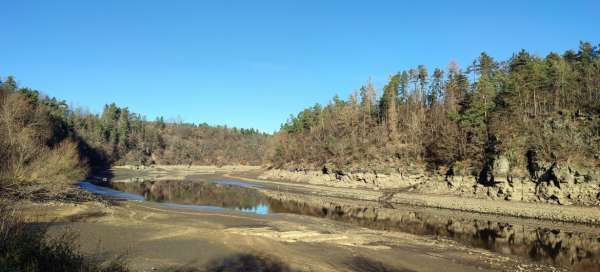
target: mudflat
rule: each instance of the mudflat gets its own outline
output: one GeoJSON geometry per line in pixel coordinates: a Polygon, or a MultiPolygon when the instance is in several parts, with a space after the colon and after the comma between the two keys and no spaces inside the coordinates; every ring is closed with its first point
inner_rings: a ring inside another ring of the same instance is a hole
{"type": "Polygon", "coordinates": [[[480,249],[470,248],[448,240],[433,239],[405,233],[374,230],[330,220],[297,215],[281,214],[264,216],[233,212],[194,211],[183,209],[166,209],[150,202],[139,203],[129,201],[110,206],[96,203],[76,204],[26,204],[23,209],[46,220],[56,220],[52,232],[61,233],[65,228],[77,232],[81,248],[85,253],[107,256],[123,255],[130,268],[135,271],[167,270],[173,271],[191,268],[210,271],[217,267],[237,265],[246,258],[266,259],[271,261],[258,265],[280,265],[301,271],[465,271],[526,270],[549,268],[542,265],[530,264],[517,258],[511,258],[480,249]]]}
{"type": "MultiPolygon", "coordinates": [[[[191,209],[166,206],[160,203],[148,201],[113,201],[111,205],[94,202],[78,204],[52,203],[20,203],[22,210],[40,220],[55,222],[50,233],[60,233],[67,229],[78,233],[78,242],[85,253],[109,257],[122,255],[132,271],[195,271],[220,271],[248,265],[274,271],[549,271],[573,270],[588,271],[586,266],[561,267],[550,263],[533,262],[527,258],[470,246],[450,239],[428,235],[418,235],[385,227],[378,228],[349,221],[277,211],[264,215],[249,213],[228,209],[191,209]]],[[[384,192],[337,188],[329,189],[317,186],[279,182],[257,181],[261,186],[258,190],[279,199],[288,199],[303,207],[312,202],[326,203],[335,207],[349,205],[371,195],[375,196],[384,192]],[[344,201],[328,199],[331,197],[344,197],[344,201]]],[[[227,179],[234,177],[251,178],[258,169],[205,167],[199,168],[174,167],[139,170],[128,168],[113,169],[113,179],[133,183],[137,180],[159,175],[165,180],[177,179],[182,182],[205,181],[216,178],[227,179]]],[[[375,217],[385,215],[391,217],[403,213],[392,208],[378,212],[375,217]]],[[[451,210],[435,210],[439,217],[450,218],[457,216],[451,210]]],[[[472,214],[472,218],[493,219],[493,215],[472,214]]],[[[568,225],[569,228],[589,228],[584,225],[568,225]]],[[[553,225],[552,221],[547,221],[545,225],[553,225]]]]}

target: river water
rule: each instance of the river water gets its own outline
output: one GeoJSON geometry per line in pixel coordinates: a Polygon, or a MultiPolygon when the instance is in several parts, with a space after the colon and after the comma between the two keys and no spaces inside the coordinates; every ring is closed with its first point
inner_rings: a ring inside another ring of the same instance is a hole
{"type": "Polygon", "coordinates": [[[81,187],[91,192],[119,199],[135,201],[155,201],[168,208],[177,208],[221,211],[232,210],[263,215],[278,213],[289,213],[330,219],[373,229],[404,232],[419,235],[452,240],[474,247],[481,248],[507,255],[513,255],[525,257],[537,262],[554,264],[579,271],[600,271],[600,228],[591,226],[564,224],[486,216],[478,214],[429,209],[383,203],[350,200],[265,190],[258,190],[260,185],[232,179],[217,179],[208,182],[202,181],[169,181],[134,183],[113,183],[110,188],[95,185],[88,182],[82,182],[81,187]]]}

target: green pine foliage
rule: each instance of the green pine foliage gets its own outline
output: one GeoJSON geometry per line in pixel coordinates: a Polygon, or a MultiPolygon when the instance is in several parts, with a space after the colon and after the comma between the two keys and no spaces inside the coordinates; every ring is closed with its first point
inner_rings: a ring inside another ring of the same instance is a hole
{"type": "Polygon", "coordinates": [[[600,49],[587,42],[581,42],[578,49],[540,57],[521,50],[505,61],[497,61],[484,52],[468,67],[462,70],[453,62],[445,70],[433,68],[432,73],[423,65],[391,75],[379,98],[370,81],[345,100],[336,96],[326,105],[316,104],[291,117],[274,137],[249,129],[243,129],[168,121],[161,117],[151,121],[116,104],[106,105],[100,115],[69,108],[65,102],[44,96],[35,90],[19,87],[14,77],[5,77],[0,84],[0,166],[5,180],[36,180],[53,178],[32,172],[46,160],[78,171],[56,171],[64,174],[61,178],[73,177],[87,173],[87,165],[134,164],[264,164],[266,159],[275,167],[320,169],[324,165],[334,165],[342,169],[394,168],[416,163],[428,165],[431,169],[447,168],[457,164],[481,168],[490,156],[505,155],[511,159],[511,168],[524,169],[527,163],[527,155],[534,151],[540,159],[553,162],[563,161],[593,167],[600,161],[600,49]]]}
{"type": "Polygon", "coordinates": [[[521,50],[506,61],[497,61],[484,52],[466,69],[462,70],[453,62],[446,71],[436,68],[431,76],[424,65],[392,75],[383,89],[383,94],[379,99],[363,95],[366,87],[361,87],[360,96],[353,95],[346,101],[333,100],[328,105],[308,108],[284,124],[280,133],[276,135],[269,160],[277,167],[318,169],[324,165],[332,164],[341,169],[353,169],[399,167],[413,163],[423,163],[434,169],[451,167],[454,163],[482,168],[489,156],[504,155],[510,158],[513,169],[525,169],[528,152],[535,152],[540,159],[551,162],[568,162],[597,168],[600,158],[600,48],[587,42],[581,42],[578,50],[570,50],[561,54],[551,53],[542,58],[521,50]],[[355,97],[361,98],[357,103],[352,102],[355,97]]]}
{"type": "Polygon", "coordinates": [[[78,109],[70,109],[64,101],[48,97],[33,89],[19,87],[15,79],[10,76],[0,81],[0,185],[5,186],[28,183],[40,183],[73,181],[85,177],[93,167],[106,167],[113,164],[214,164],[218,165],[231,164],[250,164],[257,165],[262,163],[265,146],[270,136],[253,129],[242,129],[202,124],[197,125],[173,121],[167,123],[162,116],[155,121],[147,121],[143,116],[130,112],[128,108],[122,108],[113,103],[105,106],[101,114],[94,114],[78,109]]]}

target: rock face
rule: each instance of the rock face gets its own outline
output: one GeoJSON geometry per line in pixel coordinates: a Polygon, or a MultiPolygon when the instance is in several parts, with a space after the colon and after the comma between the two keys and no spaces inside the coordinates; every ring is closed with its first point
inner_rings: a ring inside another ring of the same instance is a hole
{"type": "Polygon", "coordinates": [[[261,179],[280,180],[336,187],[358,187],[376,189],[391,189],[404,190],[430,194],[450,194],[468,197],[496,199],[511,201],[538,202],[565,205],[583,205],[587,206],[600,204],[600,172],[595,169],[579,169],[573,166],[565,164],[536,162],[534,171],[529,173],[521,172],[511,169],[509,159],[503,156],[498,156],[492,162],[488,173],[483,173],[487,181],[481,182],[481,174],[475,169],[458,165],[452,166],[446,174],[432,173],[423,168],[413,166],[402,169],[397,169],[383,173],[372,171],[342,171],[336,170],[331,167],[324,167],[322,171],[302,170],[293,171],[276,169],[267,171],[260,177],[261,179]]]}
{"type": "Polygon", "coordinates": [[[571,166],[553,164],[541,169],[542,173],[537,181],[537,190],[540,200],[551,203],[566,204],[573,204],[592,205],[598,203],[598,194],[600,187],[600,182],[598,175],[595,171],[589,171],[579,170],[571,166]]]}
{"type": "Polygon", "coordinates": [[[292,171],[275,169],[266,172],[259,178],[264,179],[281,180],[304,183],[337,187],[370,188],[376,189],[391,188],[403,188],[411,186],[424,181],[425,175],[410,175],[406,176],[401,173],[392,173],[388,174],[369,172],[360,172],[348,173],[337,171],[313,171],[309,170],[303,171],[292,171]]]}
{"type": "Polygon", "coordinates": [[[600,180],[598,173],[593,170],[578,170],[572,166],[555,163],[550,164],[538,163],[533,175],[513,172],[506,158],[500,157],[494,161],[491,171],[493,186],[485,186],[477,182],[476,177],[454,176],[447,177],[452,192],[467,196],[471,193],[476,197],[528,202],[540,202],[567,205],[595,205],[599,204],[600,180]]]}

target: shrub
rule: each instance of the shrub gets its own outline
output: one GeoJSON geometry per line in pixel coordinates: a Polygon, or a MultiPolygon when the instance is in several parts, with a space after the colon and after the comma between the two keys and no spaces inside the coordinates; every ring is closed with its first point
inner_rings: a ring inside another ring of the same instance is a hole
{"type": "Polygon", "coordinates": [[[80,156],[78,152],[77,144],[70,140],[65,140],[53,148],[52,149],[44,148],[40,155],[29,167],[30,179],[38,183],[59,183],[67,181],[71,181],[81,179],[85,177],[87,173],[87,169],[86,164],[80,156]]]}
{"type": "Polygon", "coordinates": [[[0,102],[0,187],[14,185],[21,185],[25,183],[56,183],[83,178],[87,172],[87,163],[80,158],[78,144],[69,136],[59,140],[55,139],[56,129],[51,120],[48,110],[30,101],[27,96],[20,93],[11,93],[0,102]]]}
{"type": "Polygon", "coordinates": [[[49,238],[47,234],[49,224],[40,223],[36,223],[23,217],[23,215],[5,203],[0,202],[0,272],[19,271],[51,271],[127,271],[127,269],[122,263],[117,260],[103,263],[99,260],[85,256],[79,252],[74,243],[76,236],[73,232],[66,231],[59,235],[49,238]]]}

